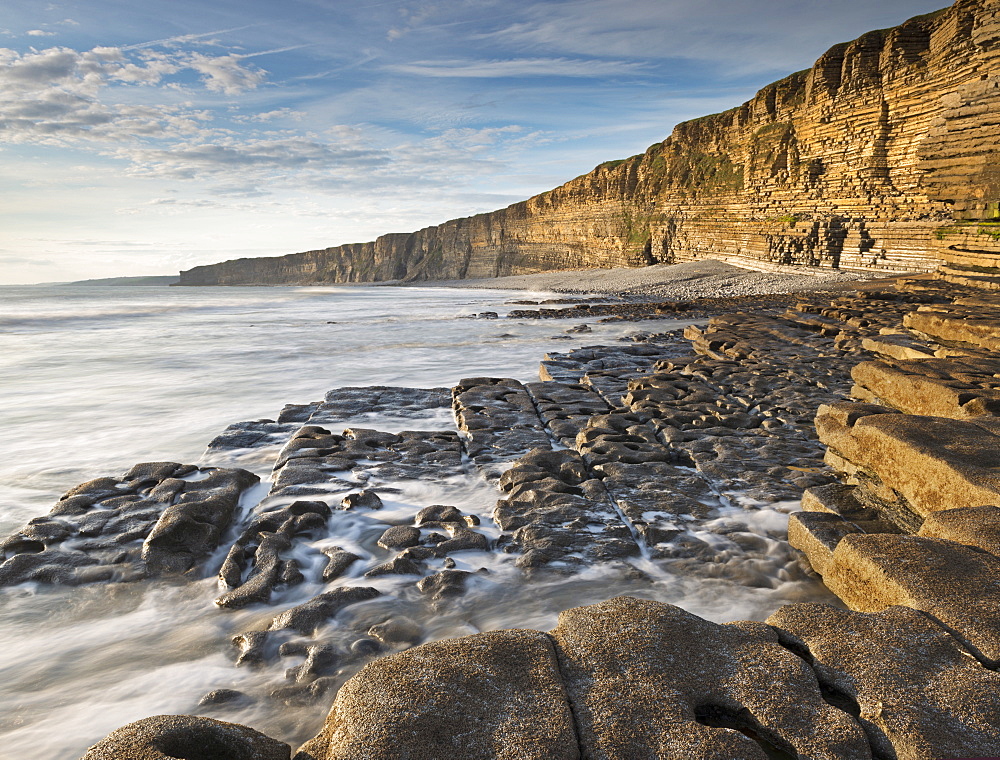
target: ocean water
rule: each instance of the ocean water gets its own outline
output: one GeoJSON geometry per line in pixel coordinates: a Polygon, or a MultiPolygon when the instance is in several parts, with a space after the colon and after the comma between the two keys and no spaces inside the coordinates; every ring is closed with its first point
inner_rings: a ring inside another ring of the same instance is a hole
{"type": "MultiPolygon", "coordinates": [[[[284,404],[320,400],[330,388],[361,385],[450,386],[463,377],[490,375],[534,380],[544,353],[609,342],[642,330],[666,331],[685,322],[591,324],[594,333],[566,337],[564,321],[464,319],[482,311],[508,312],[511,299],[551,297],[512,291],[374,287],[216,288],[25,286],[0,289],[0,536],[47,511],[67,489],[94,477],[119,474],[140,461],[198,462],[208,442],[233,421],[275,418],[284,404]]],[[[229,638],[275,613],[275,608],[218,611],[214,578],[190,583],[154,582],[61,589],[29,584],[0,591],[0,757],[72,758],[119,725],[157,713],[199,713],[250,725],[295,745],[319,729],[333,694],[313,706],[287,706],[263,697],[222,712],[198,707],[198,699],[210,690],[227,687],[262,696],[282,682],[280,668],[235,669],[229,638]]],[[[447,609],[431,615],[404,597],[357,607],[357,625],[399,616],[416,620],[424,641],[501,627],[553,628],[559,610],[628,592],[672,602],[713,620],[760,619],[785,602],[828,598],[820,584],[799,570],[783,539],[787,513],[797,505],[778,503],[750,511],[734,506],[694,529],[712,541],[729,522],[757,534],[767,546],[769,582],[739,582],[739,572],[691,576],[645,565],[652,582],[613,576],[601,568],[527,589],[508,554],[463,555],[458,568],[489,567],[490,575],[447,609]]],[[[388,522],[413,511],[412,504],[447,503],[480,516],[484,533],[498,534],[489,517],[498,494],[473,476],[445,482],[404,484],[378,517],[388,522]]],[[[346,543],[370,541],[371,524],[343,524],[346,543]]],[[[450,419],[439,411],[421,423],[420,428],[448,428],[450,419]]],[[[365,426],[398,431],[402,422],[386,418],[365,420],[365,426]]],[[[320,590],[307,583],[280,608],[302,601],[320,590]]],[[[266,479],[269,462],[241,461],[266,479]]],[[[397,579],[378,579],[372,584],[391,592],[397,579]]]]}

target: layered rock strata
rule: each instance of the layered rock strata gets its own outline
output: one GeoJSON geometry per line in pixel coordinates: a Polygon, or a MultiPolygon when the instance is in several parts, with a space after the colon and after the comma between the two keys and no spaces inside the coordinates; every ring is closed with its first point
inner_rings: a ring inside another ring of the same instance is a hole
{"type": "MultiPolygon", "coordinates": [[[[952,7],[830,48],[812,67],[765,87],[750,101],[728,111],[678,125],[669,138],[628,159],[608,162],[557,188],[498,211],[455,220],[410,233],[384,235],[373,242],[345,245],[272,258],[240,259],[181,272],[181,285],[290,284],[479,278],[562,269],[671,263],[710,257],[763,266],[788,265],[888,272],[931,270],[959,239],[972,238],[968,253],[948,256],[960,267],[982,265],[983,240],[995,255],[995,231],[988,224],[997,214],[1000,191],[996,113],[1000,100],[996,64],[1000,34],[996,0],[959,0],[952,7]],[[956,227],[953,218],[986,222],[956,227]]],[[[951,276],[975,274],[959,268],[951,276]]]]}

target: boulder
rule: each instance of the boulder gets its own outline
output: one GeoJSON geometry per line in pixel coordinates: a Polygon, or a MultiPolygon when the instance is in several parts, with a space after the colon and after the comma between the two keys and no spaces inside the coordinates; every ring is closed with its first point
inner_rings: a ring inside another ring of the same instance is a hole
{"type": "Polygon", "coordinates": [[[116,730],[88,750],[82,760],[175,760],[179,758],[186,760],[290,760],[290,746],[244,726],[201,717],[160,715],[148,718],[128,724],[116,730]]]}
{"type": "Polygon", "coordinates": [[[428,644],[368,664],[340,689],[321,734],[298,749],[298,760],[438,760],[445,758],[494,758],[506,760],[576,760],[580,757],[573,721],[560,678],[557,660],[549,637],[538,631],[504,630],[428,644]]]}
{"type": "Polygon", "coordinates": [[[920,612],[895,605],[872,615],[819,604],[797,604],[784,606],[766,621],[779,628],[778,635],[788,645],[803,644],[825,691],[858,717],[879,757],[895,757],[899,760],[932,760],[939,758],[1000,757],[1000,673],[982,667],[953,636],[920,612]],[[787,640],[790,633],[797,641],[787,640]]]}
{"type": "Polygon", "coordinates": [[[558,627],[552,631],[564,683],[585,757],[642,759],[667,758],[740,758],[799,757],[861,760],[872,756],[863,730],[850,716],[826,703],[809,665],[780,645],[772,629],[756,623],[717,625],[669,604],[620,596],[596,605],[561,612],[558,627]]]}

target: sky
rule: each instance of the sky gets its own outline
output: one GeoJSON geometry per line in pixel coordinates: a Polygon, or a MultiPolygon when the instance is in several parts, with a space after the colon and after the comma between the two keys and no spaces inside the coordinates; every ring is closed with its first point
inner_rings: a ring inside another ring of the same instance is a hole
{"type": "Polygon", "coordinates": [[[766,84],[810,65],[831,45],[942,7],[947,0],[736,0],[338,0],[179,0],[42,2],[5,0],[0,12],[0,285],[160,274],[239,257],[277,255],[372,239],[502,207],[556,186],[607,160],[631,156],[666,138],[677,122],[737,106],[766,84]]]}

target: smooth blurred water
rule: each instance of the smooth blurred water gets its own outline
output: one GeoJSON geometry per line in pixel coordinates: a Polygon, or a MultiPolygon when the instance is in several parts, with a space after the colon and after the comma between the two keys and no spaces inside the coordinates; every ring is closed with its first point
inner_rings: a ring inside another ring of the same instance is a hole
{"type": "MultiPolygon", "coordinates": [[[[34,286],[0,289],[0,536],[48,509],[66,489],[96,476],[120,474],[137,461],[197,462],[207,443],[233,421],[275,417],[284,404],[319,400],[330,388],[365,385],[450,386],[463,377],[488,375],[533,380],[544,353],[609,342],[640,329],[668,330],[681,322],[591,324],[593,334],[565,336],[566,321],[465,319],[482,311],[508,312],[510,299],[551,295],[508,291],[361,287],[289,288],[207,288],[34,286]]],[[[233,667],[229,638],[275,612],[274,607],[222,612],[214,606],[215,580],[186,583],[158,582],[62,589],[27,584],[0,592],[0,757],[68,760],[121,724],[154,714],[199,712],[247,724],[297,744],[319,730],[332,694],[320,705],[285,708],[265,697],[283,678],[283,664],[258,670],[233,667]],[[197,707],[200,695],[222,686],[265,696],[220,714],[197,707]]],[[[798,573],[775,572],[772,585],[742,583],[746,561],[734,543],[730,568],[720,562],[717,578],[684,576],[651,565],[642,569],[652,581],[613,577],[599,566],[580,576],[525,588],[509,554],[459,555],[459,568],[489,567],[491,573],[460,600],[431,615],[394,577],[370,583],[397,594],[390,600],[361,604],[344,615],[377,621],[399,614],[419,621],[426,641],[504,627],[552,628],[560,610],[627,592],[672,602],[716,621],[762,617],[785,601],[826,598],[821,586],[798,573]]],[[[430,503],[447,503],[481,516],[483,532],[496,533],[489,518],[497,493],[487,484],[472,477],[453,482],[407,484],[377,519],[390,522],[430,503]]],[[[775,568],[795,565],[783,540],[785,513],[795,505],[777,504],[750,513],[736,507],[714,519],[764,537],[775,568]]],[[[337,540],[373,542],[385,526],[347,516],[337,540]]],[[[284,608],[322,590],[306,583],[284,608]]],[[[427,420],[429,427],[442,428],[451,421],[439,411],[427,420]]],[[[394,429],[392,420],[374,420],[367,426],[394,429]]]]}
{"type": "Polygon", "coordinates": [[[483,311],[508,312],[506,301],[525,292],[431,288],[337,287],[310,288],[228,288],[25,286],[0,289],[0,533],[45,510],[67,488],[98,475],[114,474],[139,461],[194,461],[213,437],[233,421],[275,417],[285,403],[317,401],[331,388],[355,385],[451,386],[463,376],[494,375],[537,380],[537,364],[545,352],[615,338],[635,326],[596,326],[592,335],[554,341],[569,326],[561,322],[471,320],[462,318],[483,311]]]}

